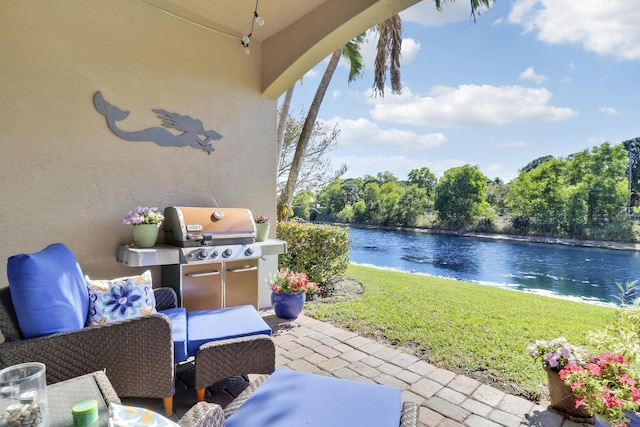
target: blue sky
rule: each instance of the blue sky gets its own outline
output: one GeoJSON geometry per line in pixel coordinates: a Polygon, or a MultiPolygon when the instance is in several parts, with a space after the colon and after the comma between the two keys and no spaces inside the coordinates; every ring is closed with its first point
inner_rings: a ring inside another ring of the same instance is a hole
{"type": "MultiPolygon", "coordinates": [[[[425,0],[401,13],[403,24],[402,95],[393,95],[388,87],[384,99],[372,97],[370,91],[373,81],[375,41],[364,45],[365,75],[348,86],[346,65],[342,64],[334,75],[319,114],[319,120],[338,125],[340,132],[338,148],[330,154],[334,168],[346,163],[348,169],[345,178],[388,171],[405,180],[410,170],[426,166],[440,178],[447,169],[466,164],[476,165],[490,178],[499,177],[507,181],[516,177],[519,169],[535,158],[547,155],[563,157],[606,141],[615,144],[640,135],[640,5],[628,0],[500,0],[472,22],[468,0],[444,3],[442,13],[436,10],[434,0],[425,0]]],[[[326,65],[326,60],[305,75],[295,89],[290,113],[298,115],[309,106],[326,65]]]]}

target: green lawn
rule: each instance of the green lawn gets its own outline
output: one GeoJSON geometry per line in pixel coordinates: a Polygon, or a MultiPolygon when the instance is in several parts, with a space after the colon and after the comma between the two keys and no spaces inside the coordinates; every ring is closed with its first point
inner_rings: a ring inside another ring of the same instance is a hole
{"type": "Polygon", "coordinates": [[[615,309],[457,281],[395,272],[361,266],[351,265],[345,275],[363,284],[365,291],[361,298],[330,304],[310,301],[305,307],[305,314],[367,336],[382,338],[394,344],[413,346],[424,359],[437,366],[457,372],[482,371],[496,379],[517,382],[530,392],[537,393],[546,385],[546,376],[541,366],[528,355],[527,347],[538,339],[548,340],[560,336],[566,337],[571,343],[587,347],[586,333],[615,317],[615,309]]]}

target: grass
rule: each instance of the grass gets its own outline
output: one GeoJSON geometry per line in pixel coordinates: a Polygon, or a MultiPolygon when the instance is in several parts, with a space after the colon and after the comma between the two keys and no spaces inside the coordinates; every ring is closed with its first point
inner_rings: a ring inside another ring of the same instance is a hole
{"type": "Polygon", "coordinates": [[[346,276],[364,285],[364,293],[360,298],[329,304],[319,302],[306,304],[305,314],[363,335],[385,340],[397,345],[412,346],[421,357],[434,365],[456,372],[477,374],[501,381],[514,381],[534,397],[539,395],[542,387],[547,387],[546,375],[541,366],[528,355],[527,347],[539,339],[549,340],[562,335],[575,345],[591,348],[586,340],[587,332],[615,318],[615,309],[452,280],[395,272],[350,264],[346,276]]]}

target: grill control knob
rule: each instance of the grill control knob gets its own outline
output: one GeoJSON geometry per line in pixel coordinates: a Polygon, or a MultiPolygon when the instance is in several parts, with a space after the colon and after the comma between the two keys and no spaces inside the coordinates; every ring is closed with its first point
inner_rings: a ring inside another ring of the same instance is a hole
{"type": "Polygon", "coordinates": [[[250,256],[254,253],[254,249],[252,247],[248,247],[245,251],[246,252],[244,252],[246,256],[250,256]]]}
{"type": "Polygon", "coordinates": [[[211,255],[212,259],[213,257],[217,257],[219,255],[219,251],[215,250],[211,253],[211,255]]]}
{"type": "Polygon", "coordinates": [[[227,258],[231,256],[232,254],[232,250],[230,249],[225,249],[222,254],[223,257],[227,258]]]}
{"type": "Polygon", "coordinates": [[[207,258],[208,254],[206,250],[203,249],[199,251],[197,255],[198,259],[203,260],[207,258]]]}

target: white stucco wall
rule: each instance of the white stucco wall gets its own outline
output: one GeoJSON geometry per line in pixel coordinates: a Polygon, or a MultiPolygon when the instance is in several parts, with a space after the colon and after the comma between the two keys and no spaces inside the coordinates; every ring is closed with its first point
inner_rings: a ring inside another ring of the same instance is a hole
{"type": "MultiPolygon", "coordinates": [[[[0,2],[0,261],[16,253],[37,251],[54,242],[64,242],[76,254],[84,273],[96,278],[111,278],[140,271],[115,263],[117,245],[131,241],[130,228],[120,223],[125,213],[136,206],[214,206],[214,198],[223,207],[247,207],[255,213],[275,217],[276,142],[276,101],[260,94],[260,44],[251,44],[251,55],[245,55],[238,40],[207,31],[130,0],[25,0],[0,2]],[[130,132],[161,125],[152,109],[159,108],[196,118],[223,135],[211,155],[192,147],[163,147],[153,142],[131,142],[118,138],[108,128],[104,117],[95,110],[92,99],[95,92],[101,90],[107,102],[132,113],[119,125],[130,132]]],[[[5,272],[0,275],[0,287],[8,284],[5,272]]]]}

